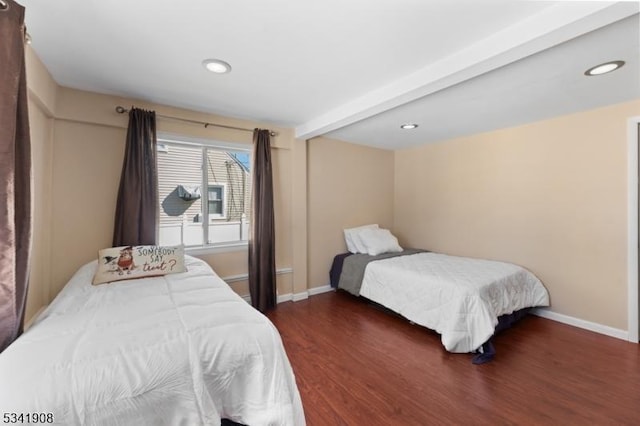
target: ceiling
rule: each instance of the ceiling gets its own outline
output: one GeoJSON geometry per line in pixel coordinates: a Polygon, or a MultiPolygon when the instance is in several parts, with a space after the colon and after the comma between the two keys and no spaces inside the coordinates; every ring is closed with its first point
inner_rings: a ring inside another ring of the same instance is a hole
{"type": "Polygon", "coordinates": [[[69,0],[55,1],[17,0],[26,7],[26,20],[34,49],[59,85],[295,128],[298,138],[307,139],[322,135],[351,142],[393,149],[500,128],[633,99],[640,97],[640,83],[638,2],[470,0],[191,0],[187,3],[163,0],[69,0]],[[613,73],[597,77],[584,77],[584,70],[594,65],[621,58],[627,65],[613,73]],[[229,74],[214,75],[200,64],[209,57],[228,61],[234,69],[229,74]],[[398,128],[403,122],[418,122],[419,128],[409,131],[398,128]]]}

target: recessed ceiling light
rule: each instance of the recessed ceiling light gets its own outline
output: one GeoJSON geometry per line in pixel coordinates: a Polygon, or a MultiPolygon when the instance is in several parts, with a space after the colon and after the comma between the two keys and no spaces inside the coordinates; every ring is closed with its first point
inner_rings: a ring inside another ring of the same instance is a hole
{"type": "Polygon", "coordinates": [[[593,67],[587,70],[584,74],[588,76],[595,76],[600,75],[611,72],[618,69],[626,63],[624,61],[616,60],[618,61],[613,61],[601,64],[593,67]]]}
{"type": "Polygon", "coordinates": [[[205,68],[210,71],[218,74],[222,74],[227,73],[231,71],[231,65],[226,62],[221,60],[215,59],[205,59],[202,64],[205,68]]]}
{"type": "Polygon", "coordinates": [[[412,123],[405,123],[407,124],[402,124],[400,127],[403,129],[414,129],[418,127],[418,124],[412,123]]]}

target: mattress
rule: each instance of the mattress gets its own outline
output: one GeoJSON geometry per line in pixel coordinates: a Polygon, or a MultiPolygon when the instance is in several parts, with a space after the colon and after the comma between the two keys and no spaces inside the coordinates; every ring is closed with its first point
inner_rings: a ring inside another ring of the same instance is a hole
{"type": "Polygon", "coordinates": [[[431,329],[441,334],[442,343],[448,351],[464,353],[476,351],[493,335],[500,316],[510,314],[521,309],[539,306],[549,306],[548,292],[538,278],[526,269],[509,263],[453,256],[437,253],[419,253],[374,261],[367,264],[360,290],[361,295],[402,315],[413,322],[431,329]]]}
{"type": "Polygon", "coordinates": [[[188,272],[94,286],[90,284],[97,265],[96,261],[81,267],[32,327],[0,354],[0,413],[50,413],[54,424],[75,425],[219,425],[222,418],[249,425],[305,425],[304,414],[294,375],[277,330],[268,319],[245,302],[201,260],[186,256],[188,272]]]}

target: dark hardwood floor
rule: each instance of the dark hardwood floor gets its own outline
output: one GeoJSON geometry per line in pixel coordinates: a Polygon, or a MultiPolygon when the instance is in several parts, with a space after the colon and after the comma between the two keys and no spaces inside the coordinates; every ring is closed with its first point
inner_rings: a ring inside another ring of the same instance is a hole
{"type": "Polygon", "coordinates": [[[279,330],[296,376],[304,407],[308,425],[446,425],[450,424],[577,425],[640,425],[640,346],[534,316],[528,316],[514,326],[495,337],[496,358],[488,364],[472,365],[470,354],[450,354],[445,351],[437,334],[343,292],[332,292],[311,297],[305,301],[284,303],[268,315],[279,330]]]}

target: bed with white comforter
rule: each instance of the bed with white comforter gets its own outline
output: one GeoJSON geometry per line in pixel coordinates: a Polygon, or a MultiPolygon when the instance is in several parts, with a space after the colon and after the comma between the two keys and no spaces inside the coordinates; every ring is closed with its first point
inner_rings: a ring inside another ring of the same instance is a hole
{"type": "Polygon", "coordinates": [[[244,301],[202,261],[186,256],[188,272],[94,286],[90,284],[97,262],[85,265],[79,270],[33,326],[0,355],[0,413],[53,413],[54,424],[75,425],[218,425],[223,417],[248,425],[305,425],[304,415],[295,379],[278,332],[269,320],[244,301]]]}
{"type": "Polygon", "coordinates": [[[366,266],[359,294],[402,315],[412,321],[440,333],[443,345],[450,352],[464,353],[476,351],[493,335],[500,316],[526,308],[549,305],[548,292],[538,278],[522,267],[509,263],[453,256],[437,253],[426,252],[373,261],[366,266]]]}

